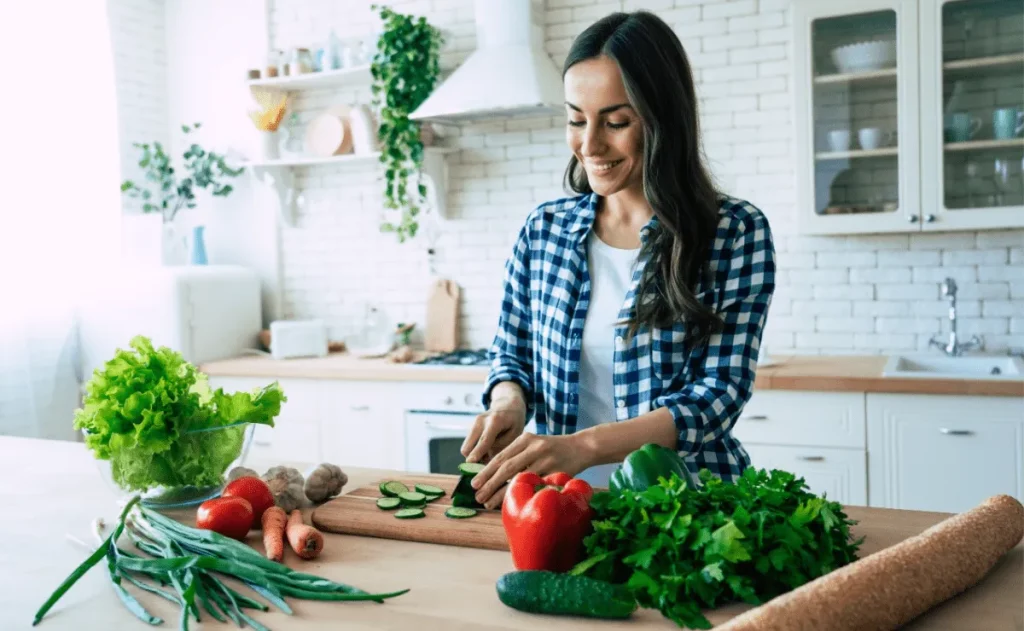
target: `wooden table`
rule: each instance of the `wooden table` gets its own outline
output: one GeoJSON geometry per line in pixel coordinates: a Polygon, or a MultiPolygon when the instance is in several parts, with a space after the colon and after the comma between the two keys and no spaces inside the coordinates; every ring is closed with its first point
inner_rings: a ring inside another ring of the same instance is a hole
{"type": "MultiPolygon", "coordinates": [[[[257,619],[274,631],[400,629],[461,631],[528,629],[676,629],[655,610],[641,610],[629,622],[533,616],[512,610],[498,602],[493,585],[501,574],[513,569],[508,553],[328,534],[324,554],[314,562],[304,562],[286,554],[290,566],[372,590],[412,589],[409,593],[384,603],[326,603],[292,600],[295,616],[288,617],[280,613],[259,613],[257,619]]],[[[90,522],[100,515],[111,524],[117,515],[116,496],[104,482],[90,453],[78,443],[0,437],[0,541],[0,626],[1,630],[28,629],[35,611],[87,553],[67,538],[68,534],[91,543],[90,522]]],[[[975,630],[1024,630],[1024,546],[1019,544],[980,585],[928,612],[906,628],[956,631],[975,630]]],[[[36,628],[45,631],[129,630],[150,628],[127,612],[115,595],[101,566],[95,567],[70,590],[36,628]]],[[[921,531],[944,518],[945,514],[851,507],[848,513],[861,521],[857,532],[868,536],[862,552],[866,554],[921,531]]],[[[152,613],[166,619],[161,628],[176,628],[178,608],[147,593],[138,598],[152,613]]],[[[346,468],[352,489],[390,472],[346,468]]],[[[725,621],[748,607],[738,605],[708,613],[714,623],[725,621]]],[[[201,628],[229,628],[204,616],[201,628]]],[[[258,471],[277,463],[250,463],[258,471]]]]}

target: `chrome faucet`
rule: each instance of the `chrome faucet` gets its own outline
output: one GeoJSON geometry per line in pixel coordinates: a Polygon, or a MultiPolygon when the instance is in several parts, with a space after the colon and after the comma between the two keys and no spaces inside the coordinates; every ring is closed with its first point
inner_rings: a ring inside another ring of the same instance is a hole
{"type": "Polygon", "coordinates": [[[962,345],[959,341],[957,330],[957,317],[956,306],[957,286],[954,279],[947,277],[941,286],[942,293],[949,301],[949,309],[950,333],[947,341],[943,342],[938,336],[933,336],[929,341],[929,346],[935,346],[941,349],[947,356],[954,357],[960,356],[966,351],[973,350],[980,347],[983,342],[976,335],[962,345]]]}

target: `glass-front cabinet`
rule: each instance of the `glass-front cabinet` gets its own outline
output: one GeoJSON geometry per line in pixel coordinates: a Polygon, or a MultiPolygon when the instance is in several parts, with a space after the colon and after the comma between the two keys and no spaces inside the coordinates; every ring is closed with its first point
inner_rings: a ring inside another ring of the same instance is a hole
{"type": "Polygon", "coordinates": [[[796,0],[794,11],[794,82],[799,230],[808,234],[846,234],[1024,227],[1024,1],[1015,0],[796,0]]]}

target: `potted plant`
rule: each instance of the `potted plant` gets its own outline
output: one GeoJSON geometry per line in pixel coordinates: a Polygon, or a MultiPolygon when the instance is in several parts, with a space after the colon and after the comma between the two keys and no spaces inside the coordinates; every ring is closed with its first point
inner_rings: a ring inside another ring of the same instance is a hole
{"type": "MultiPolygon", "coordinates": [[[[231,168],[222,155],[206,150],[196,143],[189,143],[182,156],[182,170],[179,174],[161,142],[133,143],[134,147],[140,150],[138,165],[144,172],[144,181],[137,183],[131,179],[123,181],[120,188],[121,192],[131,198],[142,200],[142,214],[160,213],[163,234],[163,247],[179,247],[185,239],[176,236],[175,219],[182,210],[196,207],[196,194],[198,190],[210,190],[214,196],[227,197],[234,189],[226,180],[243,174],[244,168],[231,168]]],[[[201,124],[197,122],[192,125],[181,125],[182,132],[187,135],[200,128],[201,124]]],[[[183,262],[182,255],[165,257],[165,262],[183,262]]]]}
{"type": "Polygon", "coordinates": [[[385,6],[372,5],[379,12],[383,27],[371,65],[373,106],[378,110],[379,127],[378,136],[381,143],[380,160],[384,167],[384,208],[400,215],[396,222],[388,217],[381,225],[381,231],[396,233],[400,243],[415,236],[419,227],[417,217],[426,195],[426,189],[420,178],[423,161],[423,146],[420,123],[408,117],[431,93],[440,74],[439,65],[440,48],[443,42],[440,31],[422,17],[416,18],[396,12],[385,6]]]}

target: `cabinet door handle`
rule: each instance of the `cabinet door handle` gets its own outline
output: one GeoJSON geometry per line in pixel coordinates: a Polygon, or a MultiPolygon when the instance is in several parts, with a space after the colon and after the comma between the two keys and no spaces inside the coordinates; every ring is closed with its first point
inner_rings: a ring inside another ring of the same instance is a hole
{"type": "Polygon", "coordinates": [[[254,440],[253,443],[254,445],[262,447],[268,447],[272,444],[268,441],[260,441],[254,440]]]}
{"type": "Polygon", "coordinates": [[[360,405],[358,406],[350,406],[350,410],[353,411],[368,411],[369,409],[369,405],[360,405]]]}
{"type": "Polygon", "coordinates": [[[975,434],[970,430],[963,430],[944,428],[940,428],[939,432],[946,435],[957,436],[967,436],[975,434]]]}
{"type": "Polygon", "coordinates": [[[825,460],[825,457],[821,456],[799,456],[798,459],[803,461],[812,462],[820,462],[825,460]]]}
{"type": "Polygon", "coordinates": [[[766,415],[758,414],[756,415],[752,415],[742,416],[740,420],[761,421],[766,421],[770,418],[766,415]]]}

